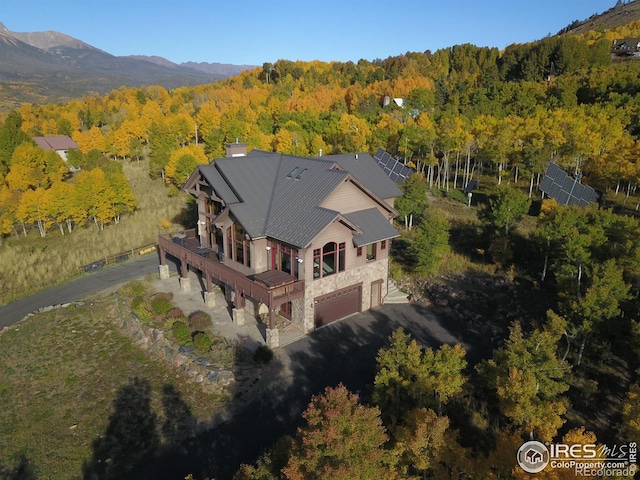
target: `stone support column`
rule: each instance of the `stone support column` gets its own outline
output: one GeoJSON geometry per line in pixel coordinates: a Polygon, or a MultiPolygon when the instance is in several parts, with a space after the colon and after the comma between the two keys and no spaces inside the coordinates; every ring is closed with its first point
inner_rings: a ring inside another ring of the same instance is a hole
{"type": "Polygon", "coordinates": [[[245,324],[245,312],[244,308],[233,308],[232,311],[232,315],[233,323],[237,326],[244,326],[245,324]]]}
{"type": "Polygon", "coordinates": [[[191,292],[190,291],[190,278],[188,277],[180,277],[179,281],[180,285],[180,290],[185,293],[191,292]]]}
{"type": "Polygon", "coordinates": [[[159,275],[161,280],[165,280],[169,279],[170,275],[169,270],[169,265],[164,264],[166,265],[159,265],[159,275]]]}
{"type": "Polygon", "coordinates": [[[204,292],[204,298],[205,306],[208,308],[212,308],[216,306],[216,296],[214,292],[212,292],[206,291],[208,292],[204,292]]]}
{"type": "Polygon", "coordinates": [[[279,346],[279,332],[277,328],[272,329],[267,327],[266,332],[266,344],[269,348],[273,349],[279,346]]]}

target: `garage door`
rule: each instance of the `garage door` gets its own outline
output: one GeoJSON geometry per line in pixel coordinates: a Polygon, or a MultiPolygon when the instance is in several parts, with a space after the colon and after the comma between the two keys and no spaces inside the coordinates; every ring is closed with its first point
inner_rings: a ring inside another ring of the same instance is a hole
{"type": "Polygon", "coordinates": [[[315,314],[315,324],[316,328],[327,324],[339,319],[360,311],[361,309],[361,296],[362,286],[359,284],[336,291],[329,294],[314,298],[315,314]]]}

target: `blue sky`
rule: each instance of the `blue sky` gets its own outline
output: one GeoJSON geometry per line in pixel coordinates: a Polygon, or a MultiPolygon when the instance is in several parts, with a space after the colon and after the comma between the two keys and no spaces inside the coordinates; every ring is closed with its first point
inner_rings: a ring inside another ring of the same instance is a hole
{"type": "Polygon", "coordinates": [[[54,30],[74,37],[114,55],[158,55],[177,63],[189,61],[258,65],[280,59],[338,61],[384,58],[414,51],[434,50],[464,43],[502,48],[510,44],[533,41],[555,33],[575,20],[582,20],[613,7],[617,0],[368,0],[297,0],[245,1],[197,0],[186,1],[156,0],[1,0],[0,20],[10,31],[25,32],[54,30]]]}

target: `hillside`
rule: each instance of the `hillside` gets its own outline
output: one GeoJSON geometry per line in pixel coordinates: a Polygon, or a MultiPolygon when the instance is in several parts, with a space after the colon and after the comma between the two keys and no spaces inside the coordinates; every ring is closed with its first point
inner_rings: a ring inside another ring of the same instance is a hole
{"type": "Polygon", "coordinates": [[[633,21],[640,20],[640,2],[632,0],[625,3],[621,3],[600,14],[595,14],[583,21],[577,20],[558,33],[565,33],[581,35],[593,30],[608,30],[623,26],[633,21]]]}

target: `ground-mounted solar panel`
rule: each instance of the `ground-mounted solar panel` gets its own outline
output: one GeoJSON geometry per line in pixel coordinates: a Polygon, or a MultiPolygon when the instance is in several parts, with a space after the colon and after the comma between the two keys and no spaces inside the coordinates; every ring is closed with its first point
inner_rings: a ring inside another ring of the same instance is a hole
{"type": "Polygon", "coordinates": [[[478,184],[479,183],[475,180],[470,180],[464,190],[464,193],[467,194],[471,193],[473,190],[477,188],[478,184]]]}
{"type": "Polygon", "coordinates": [[[581,184],[578,177],[571,177],[557,165],[551,162],[548,167],[543,177],[540,188],[547,196],[556,200],[559,204],[570,205],[576,205],[581,207],[585,207],[590,204],[599,203],[601,197],[601,193],[589,186],[581,184]]]}
{"type": "Polygon", "coordinates": [[[380,147],[374,156],[379,166],[381,167],[385,174],[387,174],[391,180],[398,184],[402,183],[407,178],[416,171],[407,166],[402,162],[389,154],[380,147]]]}

